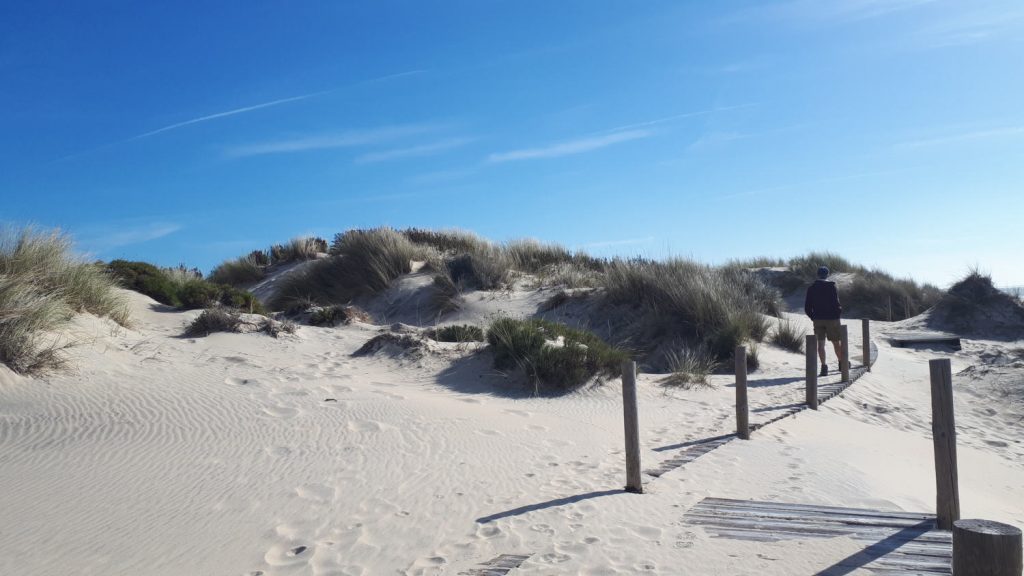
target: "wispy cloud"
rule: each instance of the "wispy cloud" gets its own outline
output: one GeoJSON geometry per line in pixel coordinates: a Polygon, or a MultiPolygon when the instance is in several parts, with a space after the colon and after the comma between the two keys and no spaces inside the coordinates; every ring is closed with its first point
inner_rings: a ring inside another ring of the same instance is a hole
{"type": "Polygon", "coordinates": [[[894,147],[898,149],[913,149],[951,144],[956,144],[1012,137],[1024,135],[1024,126],[1007,126],[1003,127],[984,129],[971,129],[936,137],[932,137],[906,141],[899,143],[894,147]]]}
{"type": "Polygon", "coordinates": [[[690,151],[700,151],[720,147],[734,141],[743,139],[750,138],[751,134],[727,131],[712,131],[703,134],[686,148],[690,151]]]}
{"type": "Polygon", "coordinates": [[[459,137],[457,138],[449,138],[426,144],[377,152],[364,154],[355,159],[355,163],[373,163],[415,157],[424,157],[439,154],[463,146],[475,138],[459,137]]]}
{"type": "Polygon", "coordinates": [[[718,196],[719,199],[732,199],[753,196],[802,188],[810,186],[816,186],[860,179],[906,172],[915,169],[914,167],[909,167],[898,169],[862,172],[846,174],[773,186],[754,189],[718,196]]]}
{"type": "Polygon", "coordinates": [[[584,153],[629,141],[647,138],[655,134],[653,130],[626,130],[598,136],[586,137],[562,142],[542,147],[523,149],[491,154],[488,158],[488,162],[497,163],[524,160],[553,158],[584,153]]]}
{"type": "Polygon", "coordinates": [[[315,150],[352,147],[377,144],[409,136],[422,134],[438,129],[438,125],[426,124],[388,126],[361,130],[352,130],[334,134],[311,135],[288,139],[238,145],[224,150],[227,156],[236,158],[272,154],[291,153],[315,150]]]}
{"type": "Polygon", "coordinates": [[[117,222],[87,227],[81,233],[77,234],[78,242],[84,249],[94,252],[101,252],[120,247],[143,243],[170,235],[182,229],[182,225],[168,222],[132,223],[117,222]]]}
{"type": "MultiPolygon", "coordinates": [[[[236,115],[289,103],[308,99],[338,91],[343,88],[334,88],[332,89],[279,99],[206,115],[175,123],[128,138],[121,142],[126,142],[143,138],[191,125],[217,119],[236,115]]],[[[357,82],[351,86],[366,85],[421,74],[425,72],[424,70],[413,70],[369,79],[357,82]]]]}
{"type": "Polygon", "coordinates": [[[127,142],[144,138],[186,126],[201,123],[220,118],[241,114],[252,111],[277,106],[283,104],[308,99],[328,93],[332,91],[321,91],[312,93],[275,100],[207,115],[172,124],[134,136],[122,141],[127,142]]]}
{"type": "Polygon", "coordinates": [[[620,126],[604,131],[601,133],[615,132],[640,128],[645,128],[673,122],[680,120],[717,113],[755,107],[758,105],[754,103],[743,104],[717,107],[703,110],[682,113],[636,123],[620,126]]]}

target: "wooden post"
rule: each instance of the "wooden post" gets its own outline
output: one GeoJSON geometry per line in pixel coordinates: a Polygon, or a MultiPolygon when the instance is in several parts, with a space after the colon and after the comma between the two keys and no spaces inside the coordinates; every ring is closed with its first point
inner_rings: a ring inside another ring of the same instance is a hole
{"type": "Polygon", "coordinates": [[[817,409],[818,405],[817,384],[818,370],[817,353],[817,339],[815,335],[807,335],[805,340],[806,356],[806,403],[812,409],[817,409]]]}
{"type": "Polygon", "coordinates": [[[932,407],[932,428],[935,462],[937,497],[937,528],[951,531],[954,522],[960,518],[955,428],[952,391],[951,366],[949,359],[935,359],[929,361],[932,407]]]}
{"type": "Polygon", "coordinates": [[[870,371],[871,367],[870,360],[870,323],[869,319],[865,318],[862,321],[862,362],[867,371],[870,371]]]}
{"type": "Polygon", "coordinates": [[[952,573],[956,576],[1021,576],[1022,569],[1022,531],[1016,527],[992,521],[972,519],[954,521],[952,535],[953,552],[952,573]]]}
{"type": "Polygon", "coordinates": [[[848,326],[844,324],[845,325],[841,325],[841,348],[842,356],[840,359],[841,382],[849,382],[850,378],[849,345],[848,326]]]}
{"type": "Polygon", "coordinates": [[[747,389],[747,374],[746,351],[745,346],[736,346],[735,351],[736,403],[737,433],[738,437],[742,439],[749,440],[750,436],[747,389]]]}
{"type": "Polygon", "coordinates": [[[624,415],[626,463],[626,471],[627,481],[625,491],[639,493],[643,492],[641,476],[636,387],[636,363],[632,361],[627,361],[622,364],[622,384],[624,415]]]}

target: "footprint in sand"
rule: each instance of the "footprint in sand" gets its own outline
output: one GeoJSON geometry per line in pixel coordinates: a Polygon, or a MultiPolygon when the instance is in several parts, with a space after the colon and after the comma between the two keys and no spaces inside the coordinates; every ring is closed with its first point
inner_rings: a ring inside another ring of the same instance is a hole
{"type": "Polygon", "coordinates": [[[532,415],[530,412],[512,409],[504,409],[503,412],[505,413],[522,417],[531,417],[532,415]]]}
{"type": "Polygon", "coordinates": [[[260,382],[254,379],[243,378],[233,377],[229,377],[225,379],[225,383],[231,385],[239,386],[248,385],[256,385],[260,382]]]}
{"type": "Polygon", "coordinates": [[[312,554],[308,546],[292,544],[275,544],[265,553],[264,560],[267,564],[277,567],[289,567],[307,563],[312,554]]]}
{"type": "Polygon", "coordinates": [[[333,501],[335,497],[335,488],[317,483],[311,483],[305,484],[296,488],[296,492],[299,497],[313,502],[322,503],[327,503],[333,501]]]}
{"type": "Polygon", "coordinates": [[[283,406],[266,406],[261,410],[268,416],[275,418],[291,418],[295,416],[300,412],[297,409],[283,406]]]}

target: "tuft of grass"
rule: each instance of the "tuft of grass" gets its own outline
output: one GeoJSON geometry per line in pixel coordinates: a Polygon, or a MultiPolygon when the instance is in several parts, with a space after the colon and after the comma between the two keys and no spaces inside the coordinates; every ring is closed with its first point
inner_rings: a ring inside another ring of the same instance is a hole
{"type": "Polygon", "coordinates": [[[455,342],[459,343],[470,342],[480,342],[484,341],[485,337],[483,329],[477,326],[464,324],[465,325],[451,325],[445,326],[432,330],[427,333],[428,337],[439,342],[455,342]]]}
{"type": "Polygon", "coordinates": [[[321,238],[315,237],[297,237],[284,244],[277,244],[270,247],[269,254],[270,264],[279,264],[316,259],[319,253],[324,253],[328,251],[327,241],[321,238]]]}
{"type": "Polygon", "coordinates": [[[221,308],[209,308],[202,311],[187,327],[183,336],[190,337],[207,336],[216,332],[237,332],[242,322],[241,318],[238,313],[228,311],[221,308]]]}
{"type": "Polygon", "coordinates": [[[612,377],[618,373],[622,363],[630,357],[626,352],[613,348],[592,333],[571,328],[562,324],[536,319],[519,320],[508,318],[500,318],[492,323],[487,332],[487,340],[493,353],[495,367],[499,369],[522,369],[534,385],[536,393],[563,393],[573,390],[596,376],[612,377]]]}
{"type": "Polygon", "coordinates": [[[805,350],[805,331],[800,329],[796,323],[789,320],[780,318],[776,323],[774,332],[772,333],[771,342],[789,351],[802,354],[805,350]]]}
{"type": "Polygon", "coordinates": [[[277,339],[282,334],[294,334],[298,326],[290,320],[280,321],[269,318],[263,318],[255,322],[244,320],[239,312],[219,307],[212,307],[203,310],[185,329],[183,336],[188,337],[204,337],[217,332],[237,333],[242,332],[263,332],[277,339]]]}
{"type": "MultiPolygon", "coordinates": [[[[259,257],[255,258],[251,255],[223,262],[214,268],[209,275],[209,281],[216,283],[237,287],[255,284],[265,278],[267,264],[262,264],[259,257]]],[[[257,251],[253,253],[263,253],[257,251]]]]}
{"type": "Polygon", "coordinates": [[[57,230],[48,232],[26,227],[19,230],[7,229],[0,231],[0,361],[20,373],[41,373],[61,368],[66,361],[60,352],[73,342],[60,343],[54,333],[66,325],[75,312],[85,312],[107,317],[122,325],[129,322],[129,309],[123,297],[115,290],[116,282],[103,266],[87,262],[73,254],[71,238],[57,230]]]}
{"type": "Polygon", "coordinates": [[[637,306],[646,314],[646,321],[656,326],[660,335],[681,338],[695,345],[705,345],[718,361],[730,358],[735,347],[752,338],[756,340],[763,338],[769,328],[762,314],[778,312],[778,296],[755,275],[733,270],[717,268],[682,259],[672,259],[665,261],[614,259],[607,264],[604,280],[606,298],[610,303],[637,306]]]}
{"type": "Polygon", "coordinates": [[[271,304],[276,309],[287,309],[294,301],[304,299],[323,305],[338,303],[347,303],[358,297],[372,295],[385,290],[394,279],[411,271],[411,261],[416,260],[431,260],[431,250],[416,246],[404,235],[390,228],[384,227],[366,230],[352,230],[336,235],[330,249],[331,257],[317,260],[301,272],[289,276],[283,280],[282,285],[271,304]]]}
{"type": "Polygon", "coordinates": [[[672,350],[666,354],[666,359],[670,373],[660,381],[667,386],[676,386],[687,390],[700,387],[712,387],[707,380],[707,376],[712,373],[719,367],[720,363],[707,347],[700,345],[695,347],[683,347],[677,350],[672,350]]]}
{"type": "Polygon", "coordinates": [[[430,300],[432,306],[438,314],[442,315],[459,309],[459,300],[460,292],[450,277],[445,274],[438,274],[434,276],[431,289],[430,300]]]}

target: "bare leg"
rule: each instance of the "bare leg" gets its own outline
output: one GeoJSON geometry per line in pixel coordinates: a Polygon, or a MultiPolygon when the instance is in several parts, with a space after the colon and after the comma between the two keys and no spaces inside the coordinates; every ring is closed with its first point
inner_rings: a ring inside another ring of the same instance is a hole
{"type": "Polygon", "coordinates": [[[820,359],[820,363],[825,366],[826,362],[826,355],[825,340],[826,339],[822,338],[818,340],[818,354],[820,359]]]}
{"type": "Polygon", "coordinates": [[[842,342],[839,340],[833,342],[833,346],[835,350],[837,357],[837,364],[842,371],[842,360],[844,357],[842,350],[842,342]]]}

